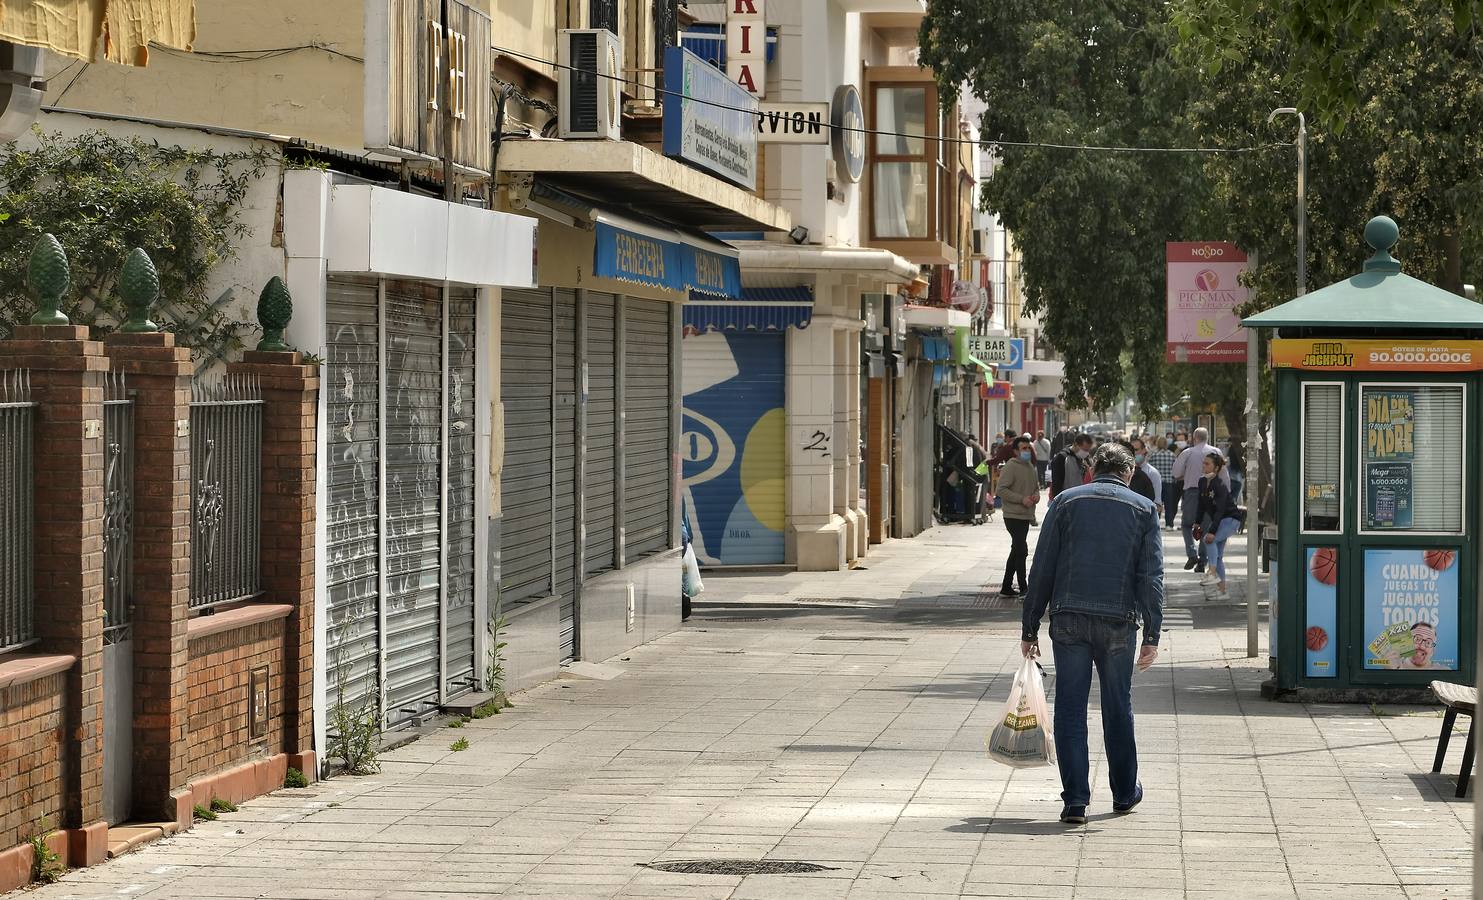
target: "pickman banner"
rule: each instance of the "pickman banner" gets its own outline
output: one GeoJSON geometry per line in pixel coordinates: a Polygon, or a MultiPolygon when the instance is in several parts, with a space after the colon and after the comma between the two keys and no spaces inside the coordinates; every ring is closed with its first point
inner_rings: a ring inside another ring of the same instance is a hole
{"type": "Polygon", "coordinates": [[[1247,255],[1231,242],[1202,241],[1166,243],[1167,303],[1166,359],[1170,362],[1191,363],[1244,363],[1247,357],[1245,333],[1234,310],[1248,300],[1248,289],[1238,281],[1248,265],[1247,255]]]}

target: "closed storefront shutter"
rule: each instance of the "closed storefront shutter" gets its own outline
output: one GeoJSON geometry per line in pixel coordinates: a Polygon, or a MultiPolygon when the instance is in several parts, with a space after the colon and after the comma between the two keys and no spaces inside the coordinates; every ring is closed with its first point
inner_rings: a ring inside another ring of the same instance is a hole
{"type": "Polygon", "coordinates": [[[331,280],[328,286],[324,386],[327,423],[327,459],[326,592],[327,596],[326,647],[327,698],[330,708],[343,704],[348,711],[372,708],[380,704],[380,645],[379,622],[380,561],[380,340],[377,283],[331,280]]]}
{"type": "Polygon", "coordinates": [[[785,486],[784,333],[710,333],[688,336],[682,341],[684,413],[680,450],[683,465],[685,503],[690,520],[694,550],[703,564],[719,565],[775,564],[784,562],[785,486]]]}
{"type": "Polygon", "coordinates": [[[446,543],[447,607],[444,640],[444,666],[447,694],[451,696],[476,687],[475,650],[475,508],[476,390],[476,293],[472,288],[450,287],[448,297],[448,381],[447,392],[448,430],[447,539],[446,543]]]}
{"type": "Polygon", "coordinates": [[[672,305],[662,301],[624,298],[624,410],[625,428],[624,459],[624,535],[625,561],[630,562],[669,548],[672,449],[670,445],[672,305]]]}
{"type": "Polygon", "coordinates": [[[615,565],[617,499],[615,493],[616,399],[616,297],[611,294],[589,292],[586,299],[588,380],[585,493],[585,573],[590,576],[609,570],[615,565]]]}
{"type": "Polygon", "coordinates": [[[442,286],[415,282],[390,281],[386,282],[386,515],[386,696],[388,721],[394,724],[420,714],[438,703],[439,673],[442,536],[442,286]]]}
{"type": "Polygon", "coordinates": [[[577,386],[575,368],[577,317],[577,299],[575,290],[555,289],[554,324],[555,343],[553,374],[555,385],[552,462],[556,463],[551,477],[555,511],[553,592],[561,598],[560,639],[564,659],[573,658],[575,651],[577,560],[576,556],[577,536],[576,497],[580,487],[575,480],[577,386]]]}
{"type": "Polygon", "coordinates": [[[501,477],[502,508],[500,589],[502,602],[507,605],[543,598],[552,594],[552,553],[551,442],[553,387],[552,334],[553,308],[551,290],[504,290],[501,311],[501,384],[505,430],[504,458],[501,477]]]}

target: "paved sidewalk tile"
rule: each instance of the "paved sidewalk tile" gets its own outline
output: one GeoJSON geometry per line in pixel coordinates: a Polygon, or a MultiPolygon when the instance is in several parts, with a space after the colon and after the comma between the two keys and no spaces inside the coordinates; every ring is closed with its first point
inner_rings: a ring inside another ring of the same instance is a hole
{"type": "MultiPolygon", "coordinates": [[[[875,548],[859,569],[840,573],[729,576],[711,572],[695,617],[684,629],[607,662],[616,678],[565,678],[518,695],[513,710],[463,727],[470,749],[452,754],[436,735],[385,755],[379,775],[335,780],[245,803],[240,811],[25,895],[36,900],[115,897],[471,900],[480,897],[732,900],[999,897],[1282,900],[1464,898],[1471,890],[1472,802],[1453,799],[1454,776],[1428,774],[1440,720],[1430,708],[1276,704],[1259,698],[1266,660],[1245,658],[1244,537],[1232,540],[1232,597],[1219,597],[1182,569],[1172,570],[1161,660],[1135,681],[1141,773],[1148,798],[1133,816],[1111,815],[1098,717],[1089,723],[1095,797],[1087,826],[1060,825],[1059,781],[1054,769],[1011,770],[987,759],[983,741],[997,718],[1018,662],[1018,605],[996,597],[1009,540],[1001,524],[947,527],[875,548]],[[828,867],[809,874],[672,874],[649,865],[710,859],[801,861],[828,867]]],[[[1178,535],[1165,535],[1170,560],[1183,559],[1178,535]]]]}

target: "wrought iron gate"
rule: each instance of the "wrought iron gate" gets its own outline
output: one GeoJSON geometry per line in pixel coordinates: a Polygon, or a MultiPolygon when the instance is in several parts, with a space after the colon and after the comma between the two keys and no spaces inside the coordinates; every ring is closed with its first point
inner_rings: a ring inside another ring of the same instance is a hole
{"type": "Polygon", "coordinates": [[[0,650],[12,649],[32,643],[34,637],[33,522],[33,477],[34,403],[30,401],[29,374],[24,370],[0,371],[0,650]]]}
{"type": "Polygon", "coordinates": [[[259,385],[253,377],[228,375],[215,382],[194,382],[191,405],[192,565],[189,603],[193,610],[254,597],[259,593],[259,516],[262,422],[262,402],[259,385]]]}
{"type": "Polygon", "coordinates": [[[131,626],[133,607],[134,409],[123,373],[110,372],[106,375],[103,425],[104,463],[103,555],[104,559],[103,704],[103,812],[105,821],[116,824],[127,820],[131,811],[134,703],[133,698],[133,660],[131,626]]]}

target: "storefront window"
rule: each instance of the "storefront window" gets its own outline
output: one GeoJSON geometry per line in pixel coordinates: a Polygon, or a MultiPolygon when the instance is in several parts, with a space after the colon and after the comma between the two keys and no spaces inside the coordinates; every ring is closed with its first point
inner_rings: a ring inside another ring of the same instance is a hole
{"type": "Polygon", "coordinates": [[[1363,385],[1360,401],[1361,478],[1362,530],[1461,533],[1465,490],[1463,462],[1465,388],[1460,385],[1394,385],[1363,385]]]}
{"type": "Polygon", "coordinates": [[[1340,529],[1341,517],[1343,410],[1343,386],[1339,384],[1311,383],[1303,385],[1303,496],[1302,519],[1304,532],[1334,532],[1340,529]]]}

